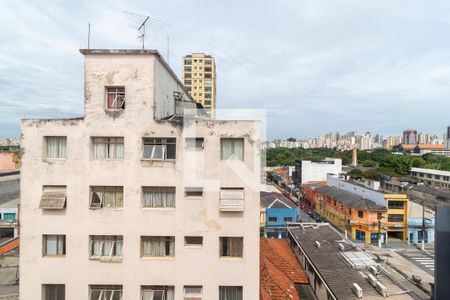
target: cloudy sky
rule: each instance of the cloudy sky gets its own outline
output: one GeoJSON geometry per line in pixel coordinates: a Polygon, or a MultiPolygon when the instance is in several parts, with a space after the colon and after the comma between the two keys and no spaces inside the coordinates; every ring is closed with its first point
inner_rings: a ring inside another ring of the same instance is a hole
{"type": "Polygon", "coordinates": [[[47,1],[0,0],[0,119],[0,136],[13,137],[20,135],[19,122],[20,118],[40,118],[82,115],[83,57],[77,50],[86,47],[88,21],[92,24],[91,37],[91,48],[136,48],[140,46],[135,29],[123,11],[130,11],[149,15],[171,25],[164,30],[154,31],[146,42],[149,48],[157,48],[167,60],[167,35],[170,40],[169,63],[177,74],[181,76],[181,56],[191,52],[206,52],[215,56],[218,72],[218,108],[266,108],[268,117],[268,138],[283,137],[309,137],[332,131],[380,132],[386,135],[399,134],[406,127],[442,135],[450,119],[450,1],[334,0],[257,0],[253,1],[169,0],[47,1]]]}

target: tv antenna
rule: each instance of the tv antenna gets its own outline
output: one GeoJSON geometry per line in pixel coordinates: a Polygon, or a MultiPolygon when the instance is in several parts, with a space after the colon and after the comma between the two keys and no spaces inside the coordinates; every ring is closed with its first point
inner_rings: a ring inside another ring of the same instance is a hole
{"type": "Polygon", "coordinates": [[[170,25],[150,16],[133,13],[134,12],[124,11],[124,13],[133,24],[133,26],[138,32],[138,38],[142,44],[142,49],[145,49],[145,40],[146,36],[150,34],[150,32],[161,31],[165,30],[168,27],[170,27],[170,25]]]}

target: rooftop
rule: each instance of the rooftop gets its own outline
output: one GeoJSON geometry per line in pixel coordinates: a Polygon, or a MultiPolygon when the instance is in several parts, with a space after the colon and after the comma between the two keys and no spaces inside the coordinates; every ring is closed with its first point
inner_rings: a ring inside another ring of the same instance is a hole
{"type": "MultiPolygon", "coordinates": [[[[370,273],[366,266],[373,265],[374,261],[364,252],[360,251],[354,244],[347,240],[328,223],[301,223],[288,228],[289,234],[293,237],[296,244],[299,245],[309,259],[312,265],[317,271],[323,279],[337,299],[358,299],[351,289],[353,283],[357,283],[363,291],[363,299],[384,299],[368,281],[367,278],[370,273]],[[316,242],[321,244],[317,247],[316,242]]],[[[412,299],[394,278],[385,270],[381,268],[381,273],[377,275],[377,280],[383,284],[390,294],[389,299],[412,299]]]]}
{"type": "Polygon", "coordinates": [[[287,242],[281,239],[268,239],[262,238],[260,241],[260,295],[262,300],[281,300],[290,299],[295,300],[300,299],[295,286],[297,284],[308,284],[308,279],[291,250],[287,242]]]}
{"type": "Polygon", "coordinates": [[[260,193],[261,199],[261,203],[264,207],[269,208],[296,208],[297,206],[292,200],[280,193],[276,192],[262,192],[260,193]]]}
{"type": "Polygon", "coordinates": [[[411,172],[415,172],[422,173],[438,175],[445,176],[450,176],[450,171],[446,171],[433,169],[419,168],[413,167],[412,169],[411,167],[411,172]]]}
{"type": "Polygon", "coordinates": [[[386,207],[378,204],[371,200],[358,195],[353,193],[348,192],[332,186],[327,185],[325,186],[321,186],[316,188],[317,191],[324,194],[329,197],[333,199],[341,202],[353,208],[356,208],[368,211],[373,211],[386,210],[386,207]]]}

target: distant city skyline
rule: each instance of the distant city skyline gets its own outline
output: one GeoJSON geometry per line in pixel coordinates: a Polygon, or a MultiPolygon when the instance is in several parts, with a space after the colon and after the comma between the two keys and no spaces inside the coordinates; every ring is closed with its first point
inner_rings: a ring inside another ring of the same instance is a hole
{"type": "Polygon", "coordinates": [[[288,2],[232,1],[212,3],[208,1],[135,1],[113,0],[109,1],[39,2],[5,0],[0,2],[0,34],[2,38],[0,50],[0,137],[20,136],[20,118],[46,118],[79,116],[83,114],[82,56],[77,49],[87,47],[87,23],[91,24],[91,48],[141,48],[136,31],[122,11],[131,11],[150,15],[171,25],[166,31],[149,33],[146,48],[159,50],[181,80],[182,57],[187,53],[198,52],[208,53],[215,57],[217,68],[217,109],[232,108],[254,108],[268,110],[267,139],[316,136],[336,128],[344,132],[359,128],[389,136],[410,127],[441,135],[448,124],[448,96],[450,92],[450,33],[448,26],[449,1],[437,1],[431,4],[421,1],[391,1],[383,0],[372,3],[357,1],[304,1],[288,2]],[[203,17],[186,19],[187,15],[197,15],[200,10],[203,17]],[[167,36],[170,37],[170,51],[167,51],[167,36]]]}

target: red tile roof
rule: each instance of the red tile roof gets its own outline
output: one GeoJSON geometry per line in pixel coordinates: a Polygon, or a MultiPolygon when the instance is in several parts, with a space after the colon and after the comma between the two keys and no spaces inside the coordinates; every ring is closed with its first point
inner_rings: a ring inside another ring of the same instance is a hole
{"type": "Polygon", "coordinates": [[[295,288],[295,284],[307,284],[308,280],[307,277],[301,268],[297,260],[286,241],[281,239],[268,239],[262,238],[260,241],[260,300],[283,300],[287,299],[296,300],[300,300],[300,299],[295,288]]]}

